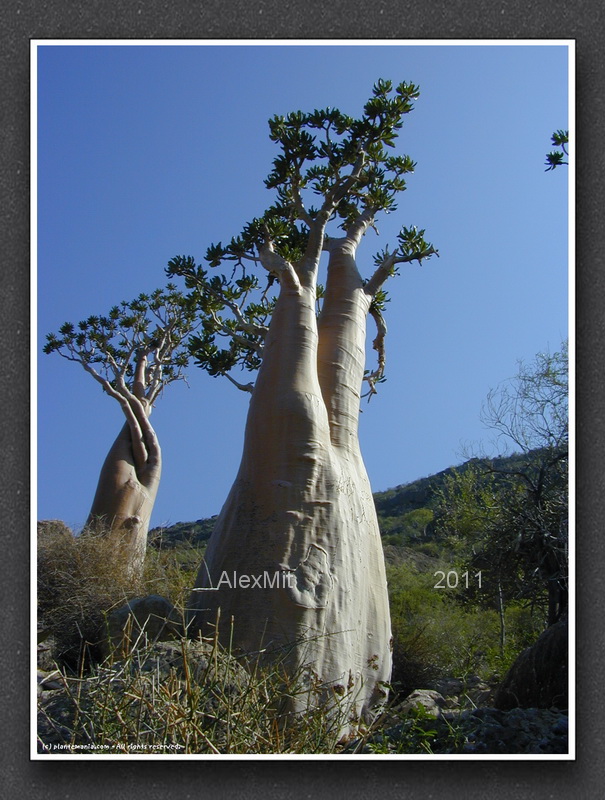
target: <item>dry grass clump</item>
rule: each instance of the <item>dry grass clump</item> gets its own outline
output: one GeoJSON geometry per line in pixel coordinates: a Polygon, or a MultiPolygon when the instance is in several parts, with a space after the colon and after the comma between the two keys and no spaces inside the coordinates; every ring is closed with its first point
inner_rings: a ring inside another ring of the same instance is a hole
{"type": "Polygon", "coordinates": [[[88,532],[76,538],[65,526],[49,524],[39,529],[38,546],[38,568],[37,581],[39,626],[54,639],[55,657],[76,669],[86,657],[93,656],[102,635],[105,611],[120,604],[137,592],[138,587],[124,568],[124,552],[118,541],[99,532],[88,532]]]}
{"type": "Polygon", "coordinates": [[[342,748],[342,735],[347,726],[347,698],[336,698],[332,705],[317,706],[308,686],[308,670],[301,670],[293,677],[280,661],[264,665],[244,665],[214,640],[183,640],[148,644],[133,648],[125,659],[109,659],[78,678],[62,673],[63,688],[39,702],[39,751],[48,753],[147,754],[333,753],[342,748]],[[299,708],[296,714],[283,709],[294,704],[299,708]]]}
{"type": "Polygon", "coordinates": [[[157,552],[150,549],[143,577],[134,576],[128,569],[127,549],[118,537],[98,531],[87,531],[76,537],[62,522],[52,521],[39,524],[37,585],[38,603],[38,622],[44,638],[52,638],[54,645],[54,655],[57,660],[79,671],[82,666],[101,657],[100,643],[104,637],[106,614],[134,597],[153,593],[166,595],[173,603],[181,602],[187,587],[192,585],[193,560],[189,563],[181,557],[177,559],[174,551],[157,552]]]}

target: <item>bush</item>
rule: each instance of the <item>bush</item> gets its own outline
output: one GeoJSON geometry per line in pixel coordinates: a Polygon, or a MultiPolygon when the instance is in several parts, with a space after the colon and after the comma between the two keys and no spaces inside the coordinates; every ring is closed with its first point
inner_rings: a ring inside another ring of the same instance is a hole
{"type": "Polygon", "coordinates": [[[435,579],[432,573],[420,573],[408,563],[387,569],[394,646],[392,682],[399,691],[406,695],[415,688],[427,688],[429,684],[443,677],[465,677],[471,674],[487,675],[490,668],[490,654],[499,647],[499,624],[496,612],[460,604],[454,591],[434,589],[435,579]]]}
{"type": "Polygon", "coordinates": [[[488,650],[486,654],[486,661],[489,671],[495,678],[502,679],[506,674],[521,651],[532,645],[546,628],[546,620],[543,614],[533,612],[529,607],[516,603],[510,603],[505,610],[505,623],[506,635],[504,651],[502,653],[499,647],[488,650]]]}

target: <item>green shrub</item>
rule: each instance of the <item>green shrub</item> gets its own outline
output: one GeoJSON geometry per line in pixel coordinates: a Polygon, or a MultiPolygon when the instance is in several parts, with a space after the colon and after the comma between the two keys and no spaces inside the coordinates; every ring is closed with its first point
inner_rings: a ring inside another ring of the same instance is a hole
{"type": "Polygon", "coordinates": [[[454,753],[460,750],[467,740],[459,721],[450,721],[444,718],[436,719],[422,705],[418,705],[406,714],[406,718],[394,728],[373,736],[368,745],[369,750],[376,754],[423,754],[454,753]]]}
{"type": "Polygon", "coordinates": [[[499,622],[495,611],[462,605],[458,600],[460,591],[434,589],[436,577],[431,573],[421,573],[408,564],[387,568],[394,647],[393,655],[394,665],[392,682],[404,695],[416,688],[425,688],[430,683],[442,677],[465,677],[472,673],[486,676],[490,669],[489,656],[499,644],[499,622]]]}
{"type": "Polygon", "coordinates": [[[542,613],[535,613],[528,607],[517,602],[509,604],[505,611],[505,645],[503,651],[499,647],[493,647],[486,652],[486,663],[488,672],[495,678],[502,679],[521,651],[533,644],[544,630],[546,626],[546,620],[542,613]]]}

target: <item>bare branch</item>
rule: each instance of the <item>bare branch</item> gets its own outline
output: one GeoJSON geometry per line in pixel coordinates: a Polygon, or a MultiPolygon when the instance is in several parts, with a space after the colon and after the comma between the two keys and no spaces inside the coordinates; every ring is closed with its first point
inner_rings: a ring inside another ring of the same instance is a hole
{"type": "Polygon", "coordinates": [[[299,187],[292,185],[292,196],[295,210],[298,212],[298,218],[306,224],[310,229],[314,221],[306,209],[303,202],[299,187]]]}
{"type": "Polygon", "coordinates": [[[154,466],[160,461],[160,451],[156,433],[149,420],[149,415],[153,407],[144,397],[142,400],[137,397],[125,387],[122,391],[116,393],[118,399],[126,416],[131,432],[131,437],[136,469],[139,474],[147,466],[154,466]]]}
{"type": "Polygon", "coordinates": [[[357,246],[368,228],[373,227],[375,214],[377,213],[377,209],[372,207],[367,207],[358,217],[346,232],[347,238],[352,239],[357,246]]]}
{"type": "Polygon", "coordinates": [[[68,360],[77,361],[96,381],[100,383],[108,394],[119,402],[130,429],[133,449],[133,454],[137,471],[143,468],[148,459],[148,453],[143,443],[143,432],[139,423],[138,416],[132,408],[136,404],[142,408],[140,400],[126,390],[132,399],[134,403],[121,391],[116,390],[107,379],[102,377],[84,358],[75,356],[70,357],[63,353],[59,352],[60,355],[68,360]]]}
{"type": "Polygon", "coordinates": [[[251,322],[245,318],[240,307],[237,304],[223,298],[223,299],[226,304],[233,312],[237,321],[239,330],[254,335],[264,338],[268,331],[268,327],[266,326],[251,322]]]}
{"type": "Polygon", "coordinates": [[[214,311],[211,311],[211,316],[217,327],[221,331],[223,335],[230,337],[235,343],[245,348],[253,350],[258,354],[261,355],[263,351],[263,345],[262,343],[247,339],[239,334],[237,329],[232,328],[225,322],[221,321],[214,311]]]}
{"type": "Polygon", "coordinates": [[[387,331],[386,323],[380,310],[374,307],[370,307],[369,313],[375,321],[377,330],[377,334],[372,344],[373,348],[378,353],[378,364],[376,369],[372,372],[364,376],[364,380],[369,384],[369,391],[362,397],[368,397],[368,402],[377,391],[374,385],[384,377],[386,361],[385,348],[385,339],[387,331]]]}
{"type": "Polygon", "coordinates": [[[358,181],[365,162],[365,152],[361,149],[358,157],[352,169],[350,174],[337,181],[330,191],[326,194],[324,202],[322,206],[322,211],[327,211],[332,212],[346,195],[351,187],[358,181]]]}
{"type": "Polygon", "coordinates": [[[223,373],[225,377],[239,389],[239,390],[247,392],[252,393],[255,385],[251,382],[247,384],[241,384],[236,380],[228,373],[223,373]]]}
{"type": "Polygon", "coordinates": [[[147,384],[146,378],[147,358],[147,352],[142,350],[138,353],[135,369],[132,392],[140,400],[144,398],[147,384]]]}
{"type": "Polygon", "coordinates": [[[387,254],[365,286],[364,290],[368,296],[373,297],[380,289],[384,283],[393,273],[394,266],[396,262],[396,254],[387,254]]]}
{"type": "Polygon", "coordinates": [[[274,275],[289,288],[294,290],[299,294],[301,287],[300,281],[292,264],[275,252],[272,241],[268,238],[265,243],[258,248],[259,252],[259,259],[262,265],[270,274],[274,275]]]}

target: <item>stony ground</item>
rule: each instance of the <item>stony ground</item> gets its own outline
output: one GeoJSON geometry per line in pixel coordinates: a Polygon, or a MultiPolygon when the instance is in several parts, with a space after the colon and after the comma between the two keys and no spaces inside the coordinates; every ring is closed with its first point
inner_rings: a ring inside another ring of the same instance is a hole
{"type": "MultiPolygon", "coordinates": [[[[476,755],[523,754],[539,756],[547,754],[564,754],[568,752],[568,717],[566,712],[556,709],[517,708],[505,712],[490,706],[494,688],[474,675],[465,680],[453,678],[437,682],[432,688],[416,690],[385,714],[380,723],[380,730],[364,741],[352,741],[342,752],[346,755],[359,755],[375,753],[394,754],[415,752],[428,754],[437,753],[476,755]]],[[[75,706],[61,674],[54,665],[50,645],[44,644],[39,647],[38,670],[38,687],[40,752],[65,752],[59,745],[69,742],[74,719],[75,706]]],[[[174,643],[158,643],[161,658],[168,658],[175,648],[174,643]]]]}

